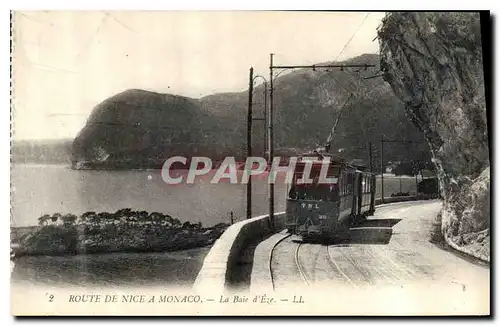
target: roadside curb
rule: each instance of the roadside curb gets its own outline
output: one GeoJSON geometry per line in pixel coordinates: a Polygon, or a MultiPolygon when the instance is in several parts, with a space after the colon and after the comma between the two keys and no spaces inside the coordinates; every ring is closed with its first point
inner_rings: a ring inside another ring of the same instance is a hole
{"type": "Polygon", "coordinates": [[[464,247],[462,247],[458,245],[450,239],[446,233],[443,234],[443,235],[446,242],[449,246],[458,251],[480,260],[487,263],[491,263],[490,258],[485,255],[476,253],[464,247]]]}
{"type": "Polygon", "coordinates": [[[383,202],[381,198],[376,198],[375,201],[375,205],[377,206],[387,204],[403,202],[412,201],[429,200],[438,199],[440,198],[435,198],[431,196],[423,195],[416,195],[414,196],[406,196],[388,197],[383,199],[383,202]]]}
{"type": "Polygon", "coordinates": [[[252,267],[250,287],[250,291],[257,289],[271,292],[274,291],[272,271],[271,270],[271,264],[274,248],[285,239],[292,235],[285,230],[283,230],[278,233],[276,233],[269,238],[262,242],[256,247],[254,257],[254,262],[252,267]]]}

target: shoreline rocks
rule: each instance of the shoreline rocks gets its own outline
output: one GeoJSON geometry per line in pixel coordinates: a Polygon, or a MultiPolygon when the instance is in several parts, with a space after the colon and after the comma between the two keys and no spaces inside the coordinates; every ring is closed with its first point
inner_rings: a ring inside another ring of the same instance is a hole
{"type": "Polygon", "coordinates": [[[189,222],[181,223],[178,219],[156,212],[151,213],[123,209],[113,213],[101,213],[87,212],[78,217],[71,214],[64,215],[58,214],[40,216],[38,226],[22,227],[11,227],[11,250],[15,258],[27,255],[71,255],[124,252],[163,252],[183,250],[203,247],[213,244],[229,225],[222,223],[209,227],[202,227],[201,223],[193,224],[189,222]]]}

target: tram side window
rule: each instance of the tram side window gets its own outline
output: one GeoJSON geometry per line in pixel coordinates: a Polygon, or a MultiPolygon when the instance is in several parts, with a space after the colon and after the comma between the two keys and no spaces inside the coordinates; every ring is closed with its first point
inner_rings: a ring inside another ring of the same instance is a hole
{"type": "Polygon", "coordinates": [[[347,187],[348,194],[351,194],[352,192],[353,179],[353,175],[354,174],[350,173],[348,175],[348,189],[347,187]]]}
{"type": "Polygon", "coordinates": [[[346,173],[342,172],[342,196],[346,195],[345,194],[345,174],[346,173]]]}
{"type": "Polygon", "coordinates": [[[352,182],[353,180],[352,185],[351,192],[354,193],[355,187],[354,183],[356,180],[356,174],[353,174],[352,177],[352,182]]]}
{"type": "Polygon", "coordinates": [[[351,190],[350,190],[352,183],[352,177],[351,173],[347,172],[346,171],[345,176],[344,191],[344,195],[347,195],[351,193],[351,190]]]}
{"type": "Polygon", "coordinates": [[[339,185],[338,189],[339,191],[339,195],[342,196],[343,194],[343,172],[341,171],[339,175],[338,183],[339,185]]]}
{"type": "Polygon", "coordinates": [[[354,186],[354,182],[356,179],[356,174],[352,174],[352,182],[351,189],[351,193],[354,193],[354,188],[355,190],[354,186]]]}
{"type": "Polygon", "coordinates": [[[344,171],[342,174],[342,195],[344,196],[346,193],[346,184],[347,186],[346,174],[344,171]]]}
{"type": "Polygon", "coordinates": [[[350,173],[348,175],[348,190],[347,188],[348,194],[352,194],[353,179],[353,175],[354,174],[350,173]]]}
{"type": "Polygon", "coordinates": [[[347,193],[347,189],[348,179],[347,181],[348,176],[347,173],[344,173],[343,184],[343,195],[346,195],[347,193]]]}
{"type": "Polygon", "coordinates": [[[352,174],[348,173],[347,178],[346,193],[348,194],[350,193],[351,181],[351,175],[352,174]]]}
{"type": "Polygon", "coordinates": [[[339,189],[338,187],[339,191],[339,195],[342,196],[343,194],[343,173],[342,170],[339,176],[339,189]]]}

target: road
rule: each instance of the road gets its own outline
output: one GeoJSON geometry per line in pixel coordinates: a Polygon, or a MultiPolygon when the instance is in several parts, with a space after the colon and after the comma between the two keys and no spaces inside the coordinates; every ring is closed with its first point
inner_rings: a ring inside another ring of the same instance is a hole
{"type": "Polygon", "coordinates": [[[377,208],[376,213],[360,225],[351,229],[350,239],[345,243],[329,245],[325,244],[303,243],[295,236],[291,236],[278,243],[272,251],[270,262],[274,290],[318,287],[323,290],[344,287],[359,289],[370,287],[379,289],[389,285],[398,287],[427,284],[452,285],[460,287],[465,291],[470,287],[489,285],[489,266],[464,258],[461,254],[447,250],[429,241],[429,235],[434,226],[435,217],[441,208],[440,201],[420,201],[385,205],[377,208]]]}

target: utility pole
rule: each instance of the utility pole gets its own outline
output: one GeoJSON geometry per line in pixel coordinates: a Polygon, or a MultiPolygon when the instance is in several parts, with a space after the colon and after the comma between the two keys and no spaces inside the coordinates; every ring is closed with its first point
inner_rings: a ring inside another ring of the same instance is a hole
{"type": "Polygon", "coordinates": [[[267,98],[267,90],[268,86],[267,84],[267,80],[264,80],[264,93],[263,91],[264,99],[264,128],[265,132],[264,139],[264,154],[265,156],[269,156],[268,153],[268,127],[267,129],[268,117],[267,98]]]}
{"type": "Polygon", "coordinates": [[[382,198],[381,199],[383,204],[384,202],[384,162],[384,137],[382,134],[381,143],[381,160],[380,164],[381,168],[381,194],[382,198]]]}
{"type": "MultiPolygon", "coordinates": [[[[252,113],[253,91],[253,67],[251,67],[249,73],[249,87],[248,106],[247,129],[247,158],[252,156],[252,113]]],[[[252,216],[252,185],[251,174],[248,179],[247,188],[247,207],[246,211],[247,219],[250,219],[252,216]]],[[[249,168],[246,165],[245,163],[245,168],[249,168]]]]}
{"type": "MultiPolygon", "coordinates": [[[[341,72],[345,68],[365,68],[365,70],[369,67],[375,67],[375,65],[361,64],[319,65],[296,65],[274,66],[273,62],[273,58],[274,54],[270,53],[270,76],[269,80],[270,84],[269,91],[269,98],[270,101],[269,106],[269,125],[268,123],[269,154],[268,163],[271,164],[274,157],[274,145],[273,124],[274,104],[273,100],[274,90],[273,83],[274,73],[274,69],[292,69],[296,68],[311,69],[316,72],[316,69],[327,68],[340,68],[341,72]]],[[[273,229],[274,227],[274,184],[269,182],[269,214],[270,224],[273,229]]]]}
{"type": "Polygon", "coordinates": [[[256,75],[253,77],[254,81],[258,78],[261,78],[263,81],[264,90],[263,93],[264,103],[263,101],[264,109],[263,107],[264,115],[262,118],[253,118],[252,121],[260,120],[258,121],[264,121],[264,155],[267,159],[268,153],[268,119],[267,98],[267,92],[268,86],[267,79],[260,75],[256,75]]]}
{"type": "MultiPolygon", "coordinates": [[[[269,149],[268,163],[270,167],[269,174],[270,175],[272,168],[272,161],[274,156],[273,121],[273,95],[274,91],[273,84],[273,55],[271,52],[270,57],[270,74],[269,83],[270,81],[269,94],[270,103],[269,107],[268,128],[268,151],[269,149]]],[[[270,182],[268,177],[269,187],[269,225],[271,229],[274,229],[274,183],[270,182]]]]}
{"type": "MultiPolygon", "coordinates": [[[[265,116],[262,118],[253,118],[253,94],[254,88],[253,86],[255,79],[260,78],[264,79],[264,111],[266,116],[267,108],[267,80],[263,77],[259,75],[254,76],[253,67],[251,67],[249,74],[249,87],[248,106],[247,129],[247,158],[253,156],[252,136],[253,120],[262,120],[267,121],[267,117],[265,116]]],[[[250,219],[252,216],[252,180],[250,174],[247,184],[247,207],[246,211],[247,219],[250,219]]],[[[265,124],[265,130],[267,127],[265,124]]],[[[250,167],[251,170],[254,167],[250,167]]]]}

